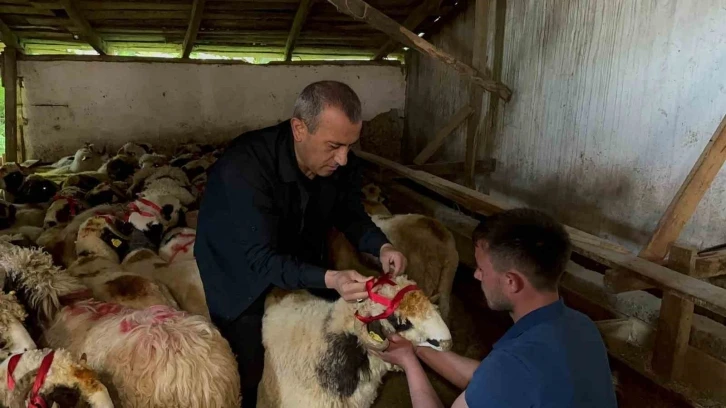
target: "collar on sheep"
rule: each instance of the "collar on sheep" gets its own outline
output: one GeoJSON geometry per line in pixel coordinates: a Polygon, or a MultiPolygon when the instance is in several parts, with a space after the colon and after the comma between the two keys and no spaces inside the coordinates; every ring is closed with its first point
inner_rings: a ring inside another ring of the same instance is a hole
{"type": "Polygon", "coordinates": [[[375,292],[372,290],[377,286],[385,284],[395,286],[396,284],[391,279],[391,274],[385,274],[377,279],[372,279],[366,282],[366,290],[371,300],[376,303],[386,306],[386,309],[380,314],[373,316],[361,316],[357,311],[355,317],[365,324],[367,324],[377,320],[381,320],[386,318],[393,314],[400,304],[406,294],[412,291],[420,289],[416,285],[412,284],[407,286],[402,289],[391,299],[390,299],[375,292]]]}
{"type": "Polygon", "coordinates": [[[129,218],[132,213],[137,213],[144,217],[148,217],[157,218],[161,211],[161,207],[155,203],[151,201],[141,197],[140,197],[135,201],[139,201],[139,202],[155,211],[157,213],[153,213],[148,211],[141,210],[138,205],[134,202],[129,203],[128,207],[130,211],[127,215],[126,219],[127,223],[129,218]]]}
{"type": "MultiPolygon", "coordinates": [[[[32,388],[28,406],[28,408],[46,408],[48,407],[47,403],[39,393],[40,390],[44,384],[54,358],[55,351],[52,351],[44,356],[38,371],[32,388]]],[[[14,389],[16,385],[13,374],[23,354],[17,354],[10,357],[7,370],[7,384],[10,391],[14,389]]]]}
{"type": "Polygon", "coordinates": [[[71,216],[73,216],[77,215],[78,203],[78,202],[75,198],[68,195],[63,196],[65,195],[56,194],[52,199],[53,203],[54,202],[58,200],[63,199],[67,200],[68,203],[71,216]]]}

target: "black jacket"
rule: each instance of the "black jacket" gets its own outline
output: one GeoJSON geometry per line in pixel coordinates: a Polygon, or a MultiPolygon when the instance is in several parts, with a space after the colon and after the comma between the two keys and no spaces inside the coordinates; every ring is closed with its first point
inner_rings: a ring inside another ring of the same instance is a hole
{"type": "Polygon", "coordinates": [[[236,318],[261,296],[272,285],[286,289],[325,288],[326,255],[325,236],[330,226],[336,226],[360,251],[379,256],[380,247],[389,241],[364,211],[361,201],[360,160],[351,152],[346,166],[338,168],[331,177],[316,177],[311,181],[302,174],[295,158],[290,120],[274,126],[243,134],[232,141],[222,156],[210,170],[199,213],[197,235],[194,249],[210,313],[215,318],[229,320],[236,318]]]}

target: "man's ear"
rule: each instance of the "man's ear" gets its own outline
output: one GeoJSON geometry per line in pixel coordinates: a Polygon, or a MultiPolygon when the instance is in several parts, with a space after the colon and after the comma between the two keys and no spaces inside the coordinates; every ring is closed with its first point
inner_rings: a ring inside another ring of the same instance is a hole
{"type": "Polygon", "coordinates": [[[301,142],[308,133],[308,130],[306,125],[301,119],[297,118],[291,118],[291,128],[292,126],[294,141],[301,142]]]}
{"type": "Polygon", "coordinates": [[[523,290],[527,283],[526,279],[521,273],[511,270],[506,272],[504,277],[506,290],[511,294],[516,294],[523,290]]]}

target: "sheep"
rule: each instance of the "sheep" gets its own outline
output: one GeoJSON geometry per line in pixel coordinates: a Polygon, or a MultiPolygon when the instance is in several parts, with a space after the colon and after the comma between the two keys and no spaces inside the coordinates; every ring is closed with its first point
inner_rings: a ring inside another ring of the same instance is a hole
{"type": "Polygon", "coordinates": [[[201,174],[205,174],[208,169],[216,160],[213,156],[208,155],[203,157],[199,159],[193,160],[181,166],[182,169],[190,180],[192,180],[201,174]]]}
{"type": "Polygon", "coordinates": [[[85,364],[76,362],[66,350],[37,349],[20,354],[14,355],[0,365],[0,406],[6,406],[12,408],[36,407],[38,399],[43,400],[45,406],[58,405],[64,407],[76,406],[80,400],[85,402],[92,408],[114,408],[113,403],[107,389],[98,378],[97,374],[88,368],[85,364]],[[39,388],[36,393],[32,388],[40,373],[44,360],[50,364],[39,388]]]}
{"type": "Polygon", "coordinates": [[[118,154],[102,165],[98,170],[99,173],[106,174],[113,181],[125,181],[134,174],[138,166],[138,158],[125,154],[118,154]]]}
{"type": "Polygon", "coordinates": [[[85,199],[89,206],[93,207],[104,204],[112,204],[121,202],[126,200],[124,184],[123,182],[102,182],[86,193],[85,199]]]}
{"type": "Polygon", "coordinates": [[[17,210],[15,206],[8,202],[0,199],[0,230],[6,229],[11,227],[15,223],[17,210]]]}
{"type": "Polygon", "coordinates": [[[84,211],[88,208],[85,202],[85,192],[77,187],[66,187],[60,191],[57,195],[53,197],[53,201],[46,212],[43,227],[47,229],[57,225],[67,223],[79,213],[84,211]]]}
{"type": "Polygon", "coordinates": [[[53,169],[47,172],[48,175],[55,175],[73,173],[78,173],[88,171],[96,171],[103,163],[103,159],[101,153],[94,151],[94,144],[85,144],[85,146],[77,150],[71,161],[68,157],[63,158],[51,166],[53,169]]]}
{"type": "Polygon", "coordinates": [[[84,172],[81,173],[69,175],[65,180],[62,185],[63,188],[76,187],[86,192],[91,190],[100,184],[109,181],[108,175],[96,172],[84,172]]]}
{"type": "Polygon", "coordinates": [[[117,153],[119,155],[123,154],[134,157],[138,160],[139,159],[146,154],[150,154],[154,152],[151,145],[146,143],[138,143],[130,142],[125,144],[121,147],[117,153]]]}
{"type": "Polygon", "coordinates": [[[139,164],[141,169],[150,168],[156,168],[167,165],[169,161],[168,157],[160,154],[151,153],[142,155],[139,160],[139,164]]]}
{"type": "MultiPolygon", "coordinates": [[[[14,292],[5,293],[0,290],[0,362],[12,354],[22,353],[36,348],[35,343],[23,325],[27,315],[24,309],[17,300],[14,292]]],[[[2,282],[0,282],[0,289],[2,289],[2,282]]]]}
{"type": "Polygon", "coordinates": [[[165,232],[177,225],[182,218],[183,207],[177,198],[172,196],[164,195],[156,195],[150,194],[140,197],[129,205],[128,221],[135,229],[132,234],[132,241],[130,249],[133,250],[140,248],[148,248],[156,251],[165,232]]]}
{"type": "Polygon", "coordinates": [[[20,248],[0,243],[0,267],[8,272],[9,277],[27,296],[29,307],[37,313],[44,329],[44,337],[50,347],[67,349],[75,359],[82,353],[87,354],[87,365],[108,380],[107,384],[117,407],[125,408],[159,408],[184,407],[197,408],[210,407],[231,408],[240,406],[240,382],[235,358],[227,342],[210,322],[201,316],[195,316],[164,306],[156,306],[140,310],[136,310],[111,303],[99,302],[82,296],[88,291],[80,281],[53,264],[50,255],[39,250],[20,248]]]}
{"type": "Polygon", "coordinates": [[[7,163],[0,167],[0,188],[4,193],[4,199],[10,202],[15,202],[15,197],[18,193],[23,182],[29,173],[26,169],[16,163],[7,163]]]}
{"type": "MultiPolygon", "coordinates": [[[[385,373],[396,368],[369,353],[366,346],[374,350],[384,350],[387,346],[386,336],[395,332],[418,345],[444,350],[450,349],[452,344],[450,331],[433,305],[420,290],[415,288],[407,292],[402,292],[402,300],[395,312],[386,318],[365,324],[357,318],[358,313],[363,318],[380,315],[386,308],[368,299],[360,303],[349,303],[342,299],[331,303],[304,291],[297,291],[281,296],[274,292],[267,296],[262,326],[265,362],[258,398],[258,407],[309,407],[368,408],[376,398],[377,390],[385,373]]],[[[370,289],[389,299],[414,283],[405,276],[397,276],[389,284],[385,283],[370,289]]]]}
{"type": "Polygon", "coordinates": [[[28,176],[22,183],[15,197],[14,202],[20,204],[30,203],[31,204],[46,203],[58,192],[59,188],[58,184],[46,178],[36,174],[28,176]]]}
{"type": "Polygon", "coordinates": [[[189,187],[189,180],[184,171],[179,168],[166,165],[159,167],[148,167],[136,172],[132,179],[132,184],[128,192],[128,196],[134,196],[146,188],[146,184],[161,179],[172,179],[179,185],[183,187],[189,187]]]}
{"type": "Polygon", "coordinates": [[[175,228],[165,235],[159,250],[159,256],[149,249],[143,249],[130,252],[122,262],[122,266],[124,270],[156,280],[162,283],[167,287],[182,310],[210,318],[203,286],[193,252],[193,247],[195,240],[195,230],[188,228],[175,228]]]}

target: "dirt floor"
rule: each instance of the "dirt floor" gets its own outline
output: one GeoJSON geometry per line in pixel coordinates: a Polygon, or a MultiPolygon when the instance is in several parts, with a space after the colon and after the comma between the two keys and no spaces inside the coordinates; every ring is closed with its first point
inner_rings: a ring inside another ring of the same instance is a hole
{"type": "MultiPolygon", "coordinates": [[[[478,359],[484,358],[494,344],[512,324],[508,315],[488,310],[479,286],[479,282],[473,279],[471,270],[462,267],[457,273],[453,289],[450,328],[454,342],[453,351],[471,358],[478,359]]],[[[611,358],[611,368],[616,386],[619,408],[672,408],[693,406],[680,400],[677,395],[667,392],[619,361],[611,358]]],[[[373,408],[410,408],[411,403],[407,384],[403,373],[388,373],[373,408]]],[[[461,391],[432,371],[427,369],[431,383],[445,405],[449,408],[461,391]]]]}

